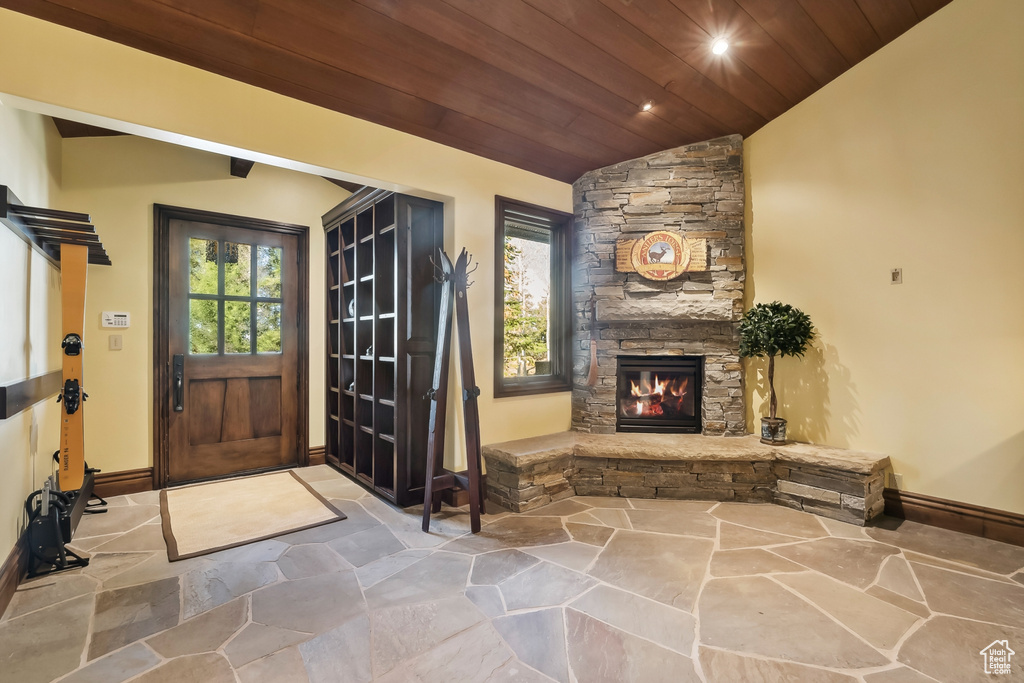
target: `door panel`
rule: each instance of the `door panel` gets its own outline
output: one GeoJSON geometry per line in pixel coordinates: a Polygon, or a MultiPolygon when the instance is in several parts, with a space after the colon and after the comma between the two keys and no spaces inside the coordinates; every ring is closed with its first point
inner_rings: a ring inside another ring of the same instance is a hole
{"type": "Polygon", "coordinates": [[[171,218],[168,227],[168,354],[184,354],[183,410],[176,412],[168,408],[167,483],[177,483],[298,464],[300,402],[299,361],[299,239],[294,235],[171,218]]]}

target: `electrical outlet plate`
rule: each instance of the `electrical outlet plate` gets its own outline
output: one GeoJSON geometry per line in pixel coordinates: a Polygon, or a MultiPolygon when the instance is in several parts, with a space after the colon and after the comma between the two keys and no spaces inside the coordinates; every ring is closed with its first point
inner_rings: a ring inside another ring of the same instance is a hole
{"type": "Polygon", "coordinates": [[[126,328],[130,327],[130,313],[126,312],[110,312],[104,311],[101,315],[101,325],[105,328],[111,327],[118,328],[126,328]]]}
{"type": "Polygon", "coordinates": [[[891,271],[891,284],[895,285],[898,284],[902,284],[902,268],[893,268],[891,271]]]}
{"type": "Polygon", "coordinates": [[[889,475],[889,488],[899,490],[903,490],[903,475],[899,473],[891,472],[889,475]]]}

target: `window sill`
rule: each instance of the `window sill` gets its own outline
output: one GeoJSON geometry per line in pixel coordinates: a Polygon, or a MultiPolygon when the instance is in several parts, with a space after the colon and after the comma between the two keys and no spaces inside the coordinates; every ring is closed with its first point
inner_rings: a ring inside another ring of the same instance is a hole
{"type": "Polygon", "coordinates": [[[569,392],[573,389],[570,382],[562,378],[548,378],[550,379],[535,380],[523,379],[507,381],[495,387],[493,394],[494,398],[505,398],[543,394],[569,392]]]}

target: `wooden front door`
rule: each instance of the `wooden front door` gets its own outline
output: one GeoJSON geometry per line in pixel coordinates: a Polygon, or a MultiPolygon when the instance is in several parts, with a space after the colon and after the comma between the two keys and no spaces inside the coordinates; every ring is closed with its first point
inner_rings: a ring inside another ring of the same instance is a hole
{"type": "Polygon", "coordinates": [[[163,429],[167,439],[161,486],[308,463],[306,428],[307,381],[301,356],[307,356],[305,326],[305,236],[277,230],[238,227],[247,220],[215,215],[175,216],[172,209],[163,221],[166,243],[166,349],[163,355],[163,429]]]}

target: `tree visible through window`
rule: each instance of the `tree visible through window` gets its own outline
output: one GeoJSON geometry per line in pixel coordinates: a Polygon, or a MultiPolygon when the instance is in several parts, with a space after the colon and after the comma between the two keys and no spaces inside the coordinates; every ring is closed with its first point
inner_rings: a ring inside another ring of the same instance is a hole
{"type": "Polygon", "coordinates": [[[189,243],[189,348],[191,354],[240,354],[281,352],[281,316],[282,308],[281,265],[282,251],[280,247],[244,244],[197,238],[190,238],[189,243]]]}
{"type": "Polygon", "coordinates": [[[550,253],[549,238],[543,241],[517,236],[507,226],[504,249],[504,294],[505,298],[504,319],[504,371],[506,377],[550,374],[550,361],[548,356],[550,277],[550,253]]]}
{"type": "Polygon", "coordinates": [[[496,302],[500,309],[496,316],[495,361],[495,396],[568,390],[570,324],[568,238],[570,215],[498,197],[496,224],[496,249],[497,255],[496,302]]]}

